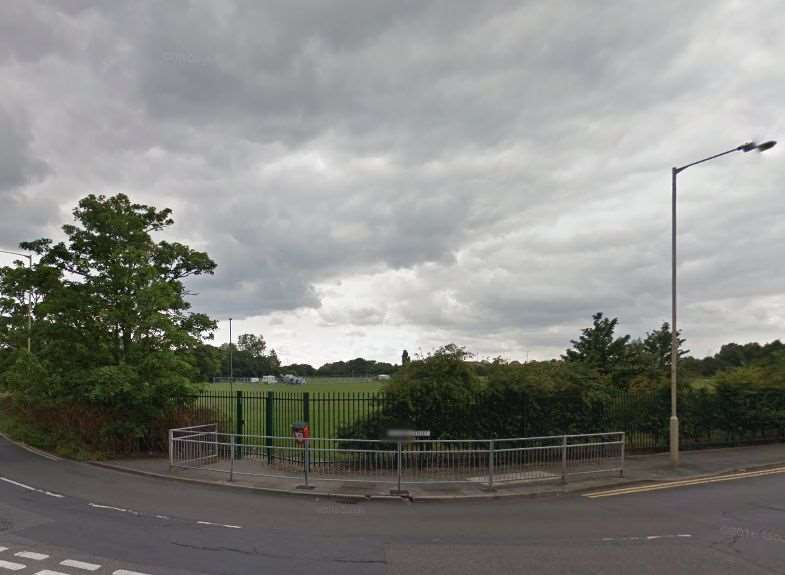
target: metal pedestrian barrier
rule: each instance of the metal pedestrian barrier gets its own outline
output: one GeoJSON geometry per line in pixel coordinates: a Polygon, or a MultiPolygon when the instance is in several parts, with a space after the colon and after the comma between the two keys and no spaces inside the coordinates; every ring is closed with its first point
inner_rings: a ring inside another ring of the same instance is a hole
{"type": "Polygon", "coordinates": [[[310,488],[314,480],[323,481],[389,483],[401,491],[404,485],[439,483],[477,484],[489,489],[505,483],[553,480],[567,482],[570,477],[598,473],[615,473],[624,476],[625,434],[620,432],[471,440],[409,439],[380,439],[300,438],[279,436],[220,433],[217,424],[210,424],[169,430],[169,464],[172,469],[195,469],[228,475],[229,480],[245,476],[269,477],[298,480],[302,487],[310,488]]]}

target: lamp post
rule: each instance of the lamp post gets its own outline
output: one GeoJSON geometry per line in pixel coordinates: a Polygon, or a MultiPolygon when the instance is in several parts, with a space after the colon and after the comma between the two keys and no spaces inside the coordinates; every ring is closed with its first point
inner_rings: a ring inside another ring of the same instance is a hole
{"type": "Polygon", "coordinates": [[[740,151],[745,152],[756,150],[760,152],[770,149],[776,145],[776,141],[768,141],[761,144],[750,142],[718,154],[678,167],[672,167],[672,313],[671,336],[671,406],[670,429],[670,453],[671,463],[676,467],[679,463],[679,420],[677,414],[677,380],[678,358],[677,306],[677,175],[688,168],[717,158],[725,155],[740,151]]]}
{"type": "MultiPolygon", "coordinates": [[[[28,353],[31,353],[31,341],[32,319],[32,291],[28,289],[27,298],[27,314],[28,324],[27,347],[28,353]]],[[[4,253],[21,257],[26,257],[28,260],[28,265],[29,269],[32,269],[32,254],[25,254],[12,251],[0,250],[0,253],[4,253]]]]}
{"type": "Polygon", "coordinates": [[[232,318],[229,318],[229,344],[230,366],[230,390],[233,383],[233,349],[232,326],[232,318]]]}

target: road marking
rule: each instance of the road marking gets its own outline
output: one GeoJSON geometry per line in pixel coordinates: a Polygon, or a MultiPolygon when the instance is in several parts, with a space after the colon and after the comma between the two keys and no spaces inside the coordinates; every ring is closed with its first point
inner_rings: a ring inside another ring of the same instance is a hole
{"type": "Polygon", "coordinates": [[[88,571],[95,571],[99,569],[102,565],[73,560],[68,559],[61,562],[60,561],[60,565],[88,571]]]}
{"type": "Polygon", "coordinates": [[[606,537],[602,538],[602,541],[610,542],[615,541],[636,541],[665,539],[684,538],[689,538],[693,536],[690,534],[669,534],[665,535],[634,536],[624,537],[606,537]]]}
{"type": "Polygon", "coordinates": [[[149,574],[134,571],[130,571],[121,569],[122,570],[117,570],[113,572],[113,575],[147,575],[149,574]]]}
{"type": "Polygon", "coordinates": [[[56,571],[45,569],[46,570],[39,571],[33,575],[68,575],[68,574],[56,571]]]}
{"type": "Polygon", "coordinates": [[[7,549],[9,548],[0,546],[0,552],[5,552],[3,551],[9,550],[7,549]]]}
{"type": "Polygon", "coordinates": [[[584,494],[586,498],[598,498],[640,493],[681,487],[685,487],[750,478],[779,474],[785,473],[785,467],[757,471],[743,472],[717,476],[683,480],[673,481],[633,487],[623,488],[584,494]]]}
{"type": "Polygon", "coordinates": [[[35,552],[21,551],[23,552],[18,552],[14,554],[14,556],[22,558],[34,560],[39,561],[49,558],[49,555],[35,552]]]}
{"type": "Polygon", "coordinates": [[[128,510],[124,508],[121,508],[112,506],[97,504],[90,502],[92,503],[88,503],[89,506],[95,508],[111,510],[123,512],[127,512],[128,510]]]}
{"type": "Polygon", "coordinates": [[[216,523],[204,521],[197,521],[197,524],[211,526],[215,526],[234,529],[242,529],[242,527],[237,525],[216,523]]]}
{"type": "Polygon", "coordinates": [[[2,560],[0,560],[0,568],[9,570],[13,571],[17,571],[26,568],[26,565],[2,560]]]}
{"type": "Polygon", "coordinates": [[[88,503],[89,506],[94,508],[101,509],[111,510],[121,512],[129,513],[135,515],[139,515],[139,512],[132,510],[124,508],[117,507],[106,505],[92,503],[88,503]]]}
{"type": "Polygon", "coordinates": [[[59,498],[63,498],[63,495],[32,487],[28,485],[9,479],[4,477],[0,477],[0,481],[4,481],[5,482],[25,489],[30,491],[35,492],[41,493],[52,497],[59,498]]]}

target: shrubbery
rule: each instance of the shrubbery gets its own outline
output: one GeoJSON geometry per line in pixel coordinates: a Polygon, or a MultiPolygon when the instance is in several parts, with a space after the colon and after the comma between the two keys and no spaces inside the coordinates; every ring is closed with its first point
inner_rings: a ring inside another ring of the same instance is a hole
{"type": "MultiPolygon", "coordinates": [[[[434,438],[452,439],[517,437],[558,434],[624,431],[645,438],[647,447],[667,447],[670,394],[669,380],[662,375],[637,377],[623,390],[614,385],[609,376],[580,363],[558,361],[521,364],[493,363],[486,381],[479,381],[470,362],[463,361],[462,353],[449,353],[443,348],[431,356],[411,362],[386,387],[382,411],[341,432],[343,437],[382,438],[387,429],[399,427],[430,430],[434,438]]],[[[694,384],[682,383],[679,390],[679,408],[684,447],[785,439],[785,369],[780,365],[767,368],[740,368],[721,373],[713,379],[694,384]]]]}

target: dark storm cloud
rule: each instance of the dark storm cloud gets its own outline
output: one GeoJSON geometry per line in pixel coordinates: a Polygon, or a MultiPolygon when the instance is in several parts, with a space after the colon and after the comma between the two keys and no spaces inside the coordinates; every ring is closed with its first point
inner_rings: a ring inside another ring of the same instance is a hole
{"type": "MultiPolygon", "coordinates": [[[[600,309],[623,318],[626,329],[640,334],[668,317],[669,261],[669,167],[757,137],[782,135],[785,116],[779,104],[785,79],[776,0],[743,7],[733,2],[372,2],[151,2],[6,2],[0,8],[0,92],[18,110],[0,117],[0,193],[12,199],[3,213],[3,242],[39,235],[42,227],[59,225],[70,206],[83,194],[127,192],[141,201],[175,208],[175,236],[209,252],[219,265],[216,276],[192,282],[195,306],[217,316],[239,318],[312,307],[323,326],[386,326],[513,351],[532,348],[553,351],[600,309]]],[[[776,148],[769,161],[749,156],[683,173],[682,286],[690,338],[708,338],[710,325],[740,297],[761,327],[759,338],[773,335],[784,304],[785,274],[774,266],[785,237],[782,195],[785,173],[776,148]]]]}

